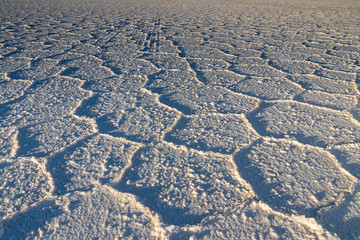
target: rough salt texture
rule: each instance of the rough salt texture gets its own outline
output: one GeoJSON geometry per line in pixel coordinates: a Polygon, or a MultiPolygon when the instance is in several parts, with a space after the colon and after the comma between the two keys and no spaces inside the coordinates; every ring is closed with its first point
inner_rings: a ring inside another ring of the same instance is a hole
{"type": "Polygon", "coordinates": [[[327,152],[311,147],[287,141],[274,141],[260,140],[254,144],[248,149],[242,152],[236,157],[238,166],[242,176],[253,186],[260,199],[276,209],[283,211],[287,213],[292,213],[314,217],[316,213],[321,207],[325,207],[334,203],[345,193],[350,192],[349,186],[357,180],[348,173],[343,170],[334,157],[327,152]]]}
{"type": "Polygon", "coordinates": [[[17,133],[16,128],[12,127],[3,127],[5,128],[0,128],[0,159],[2,158],[6,158],[11,157],[15,154],[16,150],[16,137],[17,133]]]}
{"type": "Polygon", "coordinates": [[[70,0],[0,0],[0,189],[4,190],[0,198],[0,239],[86,239],[91,238],[120,239],[231,239],[328,238],[358,239],[358,192],[360,148],[360,39],[359,22],[360,2],[356,0],[338,1],[312,0],[217,0],[70,0]]]}
{"type": "Polygon", "coordinates": [[[95,135],[81,141],[69,148],[65,151],[58,154],[51,158],[49,164],[49,170],[55,178],[55,184],[58,190],[62,193],[70,191],[86,189],[103,184],[117,183],[121,178],[124,172],[130,163],[132,154],[137,150],[138,146],[130,142],[101,135],[95,135]]]}
{"type": "Polygon", "coordinates": [[[66,117],[62,119],[58,119],[35,125],[27,127],[21,129],[18,138],[20,148],[17,155],[22,155],[44,157],[58,151],[67,146],[75,143],[81,139],[89,135],[95,131],[94,123],[84,119],[78,119],[71,117],[66,117]]]}
{"type": "Polygon", "coordinates": [[[248,203],[240,208],[236,208],[232,211],[226,213],[213,216],[206,219],[199,225],[192,227],[185,227],[182,229],[176,231],[171,237],[173,239],[189,239],[193,238],[198,239],[338,239],[329,233],[324,231],[321,226],[308,219],[303,218],[295,219],[290,218],[278,212],[272,210],[270,207],[263,203],[253,201],[248,203]]]}
{"type": "Polygon", "coordinates": [[[355,143],[357,144],[352,144],[335,146],[331,151],[337,158],[344,168],[352,174],[359,179],[360,179],[360,143],[355,143]]]}
{"type": "Polygon", "coordinates": [[[280,78],[258,77],[251,77],[233,85],[230,88],[231,90],[268,100],[277,99],[291,99],[302,91],[301,87],[293,83],[285,78],[280,78]]]}
{"type": "Polygon", "coordinates": [[[51,120],[69,115],[78,105],[80,100],[86,98],[89,94],[84,90],[80,88],[81,82],[77,80],[60,77],[56,77],[46,80],[37,82],[25,91],[24,96],[18,101],[12,102],[6,105],[1,105],[0,108],[0,126],[6,126],[10,125],[23,126],[51,120]]]}
{"type": "Polygon", "coordinates": [[[321,108],[305,104],[289,101],[291,102],[277,102],[264,105],[256,114],[254,117],[254,124],[260,132],[262,134],[279,137],[294,138],[303,143],[309,144],[322,147],[331,146],[337,144],[352,143],[360,141],[360,123],[353,118],[348,112],[333,111],[329,109],[321,108]]]}
{"type": "Polygon", "coordinates": [[[186,145],[187,146],[205,151],[211,151],[230,154],[247,145],[259,137],[246,120],[242,117],[235,116],[211,115],[207,116],[185,118],[181,119],[178,124],[168,136],[168,140],[186,145]]]}
{"type": "Polygon", "coordinates": [[[141,150],[134,158],[130,170],[125,173],[123,189],[129,192],[139,195],[144,203],[154,210],[160,213],[164,221],[173,224],[178,224],[183,225],[187,223],[194,223],[198,222],[205,216],[219,212],[240,204],[253,196],[250,186],[243,180],[232,170],[233,164],[229,157],[210,154],[204,154],[165,144],[159,144],[152,147],[148,147],[141,150]]]}
{"type": "Polygon", "coordinates": [[[100,131],[115,136],[124,137],[131,140],[138,141],[148,142],[161,140],[162,136],[176,123],[179,114],[175,111],[166,107],[154,104],[153,106],[140,107],[131,109],[124,111],[106,115],[98,120],[100,131]]]}
{"type": "Polygon", "coordinates": [[[52,182],[52,180],[43,163],[40,163],[36,158],[20,158],[16,159],[11,159],[0,161],[0,219],[7,219],[20,212],[26,211],[31,206],[37,204],[45,199],[50,197],[54,188],[52,182]]]}
{"type": "Polygon", "coordinates": [[[0,104],[6,103],[23,95],[25,90],[31,85],[31,82],[29,81],[20,81],[14,80],[12,81],[5,81],[1,82],[0,80],[0,93],[1,91],[0,100],[0,104]]]}
{"type": "Polygon", "coordinates": [[[360,236],[360,231],[358,227],[360,223],[360,208],[359,204],[360,200],[360,188],[358,184],[351,196],[347,196],[345,200],[326,210],[321,213],[319,222],[331,231],[336,232],[340,238],[345,239],[358,239],[360,236]]]}
{"type": "Polygon", "coordinates": [[[10,226],[5,231],[2,239],[17,239],[22,238],[29,239],[33,238],[46,239],[86,239],[90,238],[107,239],[150,239],[156,237],[155,230],[155,226],[158,221],[149,210],[137,202],[133,196],[118,192],[108,187],[100,187],[88,192],[79,192],[70,194],[32,208],[28,211],[10,220],[5,224],[10,226]],[[25,224],[29,221],[33,222],[31,225],[25,224]]]}

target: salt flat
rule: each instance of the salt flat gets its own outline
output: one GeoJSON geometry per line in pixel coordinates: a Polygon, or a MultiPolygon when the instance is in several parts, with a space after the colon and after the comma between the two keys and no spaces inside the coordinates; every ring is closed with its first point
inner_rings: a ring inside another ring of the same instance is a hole
{"type": "Polygon", "coordinates": [[[0,239],[360,239],[360,2],[355,0],[344,1],[330,0],[238,0],[73,0],[0,0],[0,239]]]}

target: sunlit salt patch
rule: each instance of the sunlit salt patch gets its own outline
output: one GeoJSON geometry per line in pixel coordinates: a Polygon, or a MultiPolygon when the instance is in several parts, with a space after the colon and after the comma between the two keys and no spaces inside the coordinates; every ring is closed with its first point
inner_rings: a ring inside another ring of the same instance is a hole
{"type": "Polygon", "coordinates": [[[155,229],[158,228],[159,222],[158,218],[136,200],[134,196],[119,192],[109,187],[102,186],[87,192],[76,192],[59,197],[55,200],[49,201],[34,207],[25,212],[18,215],[6,222],[3,239],[16,239],[25,238],[32,239],[36,238],[47,239],[70,239],[74,238],[79,239],[85,238],[114,239],[151,239],[155,237],[155,229]]]}
{"type": "Polygon", "coordinates": [[[127,57],[118,61],[108,61],[103,64],[105,66],[109,68],[116,74],[129,74],[148,75],[153,74],[159,71],[159,69],[154,65],[148,61],[141,59],[135,59],[127,57]]]}
{"type": "Polygon", "coordinates": [[[331,110],[292,101],[287,102],[276,102],[265,106],[259,111],[258,111],[253,119],[253,124],[258,131],[266,135],[279,136],[289,136],[296,139],[300,142],[323,147],[339,144],[359,142],[360,138],[360,124],[347,112],[343,112],[331,110]]]}
{"type": "Polygon", "coordinates": [[[329,55],[313,55],[315,56],[311,56],[308,60],[309,61],[317,63],[324,68],[330,69],[333,70],[348,72],[352,72],[356,71],[356,67],[355,62],[356,61],[342,57],[338,57],[329,55]]]}
{"type": "Polygon", "coordinates": [[[4,220],[9,218],[20,212],[26,211],[29,207],[42,201],[50,197],[54,187],[49,173],[47,172],[43,163],[39,163],[36,158],[13,158],[0,161],[0,218],[4,220]]]}
{"type": "Polygon", "coordinates": [[[81,56],[71,59],[60,61],[60,66],[64,69],[61,73],[61,75],[66,76],[77,78],[84,80],[101,79],[115,75],[112,71],[102,65],[103,61],[93,56],[85,56],[81,56]]]}
{"type": "MultiPolygon", "coordinates": [[[[31,39],[31,41],[27,41],[24,39],[21,40],[23,41],[20,41],[14,44],[11,45],[19,48],[17,52],[15,53],[23,52],[24,50],[37,51],[41,52],[42,51],[44,47],[43,43],[34,39],[31,39]]],[[[20,28],[21,28],[21,26],[17,26],[20,28]]]]}
{"type": "Polygon", "coordinates": [[[228,69],[230,69],[237,73],[244,75],[256,76],[263,77],[281,77],[285,75],[285,73],[274,68],[268,65],[264,64],[258,65],[260,64],[249,64],[245,65],[241,64],[234,64],[228,69]]]}
{"type": "Polygon", "coordinates": [[[305,61],[299,61],[279,60],[272,60],[268,63],[272,66],[285,72],[292,74],[311,74],[315,72],[316,70],[320,68],[319,65],[311,62],[305,61]]]}
{"type": "Polygon", "coordinates": [[[77,45],[72,47],[70,50],[72,52],[74,52],[86,54],[95,55],[101,52],[101,48],[98,46],[93,45],[89,44],[80,44],[82,45],[77,45]]]}
{"type": "Polygon", "coordinates": [[[203,44],[205,45],[209,45],[211,47],[218,48],[222,46],[226,47],[228,49],[233,48],[231,47],[238,48],[252,49],[251,44],[254,42],[246,42],[239,39],[229,38],[225,36],[223,36],[217,32],[218,33],[207,33],[211,36],[211,40],[210,40],[203,44]]]}
{"type": "Polygon", "coordinates": [[[70,191],[88,189],[101,184],[115,184],[120,180],[125,170],[130,163],[132,155],[137,149],[139,145],[123,140],[101,135],[96,135],[81,141],[62,152],[56,155],[49,160],[49,170],[54,177],[57,190],[62,193],[70,191]]]}
{"type": "Polygon", "coordinates": [[[337,94],[356,94],[357,92],[357,87],[355,83],[355,82],[344,81],[340,80],[336,80],[309,74],[302,75],[300,74],[294,74],[288,76],[290,80],[294,82],[299,84],[308,90],[318,91],[337,94]]]}
{"type": "Polygon", "coordinates": [[[330,231],[337,233],[341,239],[360,239],[360,231],[358,226],[360,225],[360,187],[358,184],[352,194],[347,195],[344,201],[339,201],[333,206],[322,211],[320,214],[318,222],[330,231]]]}
{"type": "Polygon", "coordinates": [[[342,197],[346,193],[350,192],[351,187],[357,180],[341,167],[336,158],[327,152],[318,148],[296,144],[286,140],[260,140],[254,144],[248,149],[241,152],[236,156],[236,160],[241,176],[250,183],[261,200],[268,204],[275,209],[288,213],[314,217],[317,211],[321,208],[332,204],[342,197]]]}
{"type": "Polygon", "coordinates": [[[160,96],[161,102],[177,109],[185,114],[197,114],[220,113],[226,114],[231,113],[238,114],[245,113],[252,110],[257,107],[260,100],[256,98],[239,93],[235,93],[227,89],[220,86],[204,86],[199,85],[191,87],[187,86],[174,89],[165,90],[167,94],[160,96]]]}
{"type": "Polygon", "coordinates": [[[58,56],[60,61],[59,64],[65,68],[72,68],[85,69],[91,67],[95,67],[99,66],[104,62],[98,58],[94,56],[89,55],[85,55],[78,53],[74,52],[70,52],[65,54],[58,56]]]}
{"type": "Polygon", "coordinates": [[[360,107],[359,105],[357,106],[353,109],[352,108],[351,113],[354,118],[355,119],[360,122],[360,107]]]}
{"type": "Polygon", "coordinates": [[[294,54],[296,52],[301,52],[301,51],[305,52],[305,49],[302,43],[299,39],[295,40],[290,40],[296,36],[296,34],[293,29],[290,30],[286,32],[287,37],[278,35],[275,37],[269,36],[270,32],[265,30],[262,34],[258,35],[258,40],[256,40],[257,36],[254,36],[254,32],[251,32],[252,36],[253,35],[251,40],[257,42],[264,44],[263,48],[258,49],[267,52],[269,47],[269,49],[275,48],[285,52],[286,53],[294,54]]]}
{"type": "Polygon", "coordinates": [[[159,144],[141,149],[134,157],[131,168],[124,175],[122,189],[138,196],[144,204],[161,215],[163,221],[169,224],[181,225],[198,223],[204,217],[227,209],[242,203],[247,199],[253,196],[250,186],[242,179],[238,175],[236,171],[231,158],[227,156],[208,153],[200,153],[181,147],[174,146],[170,144],[159,144]]]}
{"type": "Polygon", "coordinates": [[[347,59],[358,60],[360,59],[360,55],[359,52],[352,52],[340,50],[336,50],[332,49],[333,50],[329,50],[327,53],[330,55],[336,56],[340,58],[347,59]]]}
{"type": "Polygon", "coordinates": [[[140,48],[141,47],[137,45],[128,41],[124,41],[126,42],[115,42],[106,46],[106,51],[104,51],[99,54],[97,54],[97,56],[107,62],[123,63],[123,62],[136,59],[136,58],[141,56],[143,53],[139,52],[140,48]]]}
{"type": "Polygon", "coordinates": [[[8,73],[12,72],[25,68],[29,67],[30,65],[31,60],[28,58],[21,58],[7,57],[3,57],[5,58],[0,58],[0,73],[8,73]]]}
{"type": "Polygon", "coordinates": [[[43,49],[53,54],[47,58],[55,59],[58,56],[64,54],[69,53],[69,50],[73,47],[70,45],[62,44],[56,40],[52,39],[53,38],[48,38],[45,36],[44,36],[45,38],[41,40],[45,41],[43,43],[44,48],[43,49]]]}
{"type": "Polygon", "coordinates": [[[178,54],[171,54],[165,53],[167,54],[161,53],[157,53],[153,54],[147,54],[141,57],[141,58],[146,60],[154,64],[157,68],[162,69],[171,69],[184,70],[189,69],[189,65],[187,61],[184,59],[178,56],[178,54]]]}
{"type": "Polygon", "coordinates": [[[335,146],[331,149],[330,150],[337,158],[344,168],[359,179],[360,179],[360,146],[359,142],[354,144],[342,145],[335,146]]]}
{"type": "Polygon", "coordinates": [[[224,70],[226,69],[231,65],[225,61],[220,59],[204,58],[189,58],[187,60],[192,68],[195,70],[224,70]]]}
{"type": "Polygon", "coordinates": [[[74,237],[83,238],[90,238],[97,237],[101,239],[130,238],[140,238],[144,239],[152,237],[154,225],[156,220],[149,210],[136,201],[134,197],[130,195],[118,192],[108,187],[99,187],[88,193],[77,193],[71,194],[56,201],[60,206],[65,202],[69,210],[56,217],[49,221],[47,227],[43,233],[43,238],[70,238],[74,237]]]}
{"type": "Polygon", "coordinates": [[[168,40],[160,39],[158,44],[158,48],[160,52],[169,53],[176,53],[176,54],[180,52],[177,47],[177,46],[174,45],[172,41],[168,40]]]}
{"type": "Polygon", "coordinates": [[[306,218],[300,219],[290,217],[275,211],[265,204],[261,202],[250,201],[243,205],[225,213],[212,216],[207,218],[199,224],[195,226],[189,226],[175,229],[170,236],[173,239],[300,239],[337,239],[336,237],[325,230],[318,224],[316,222],[306,218]]]}
{"type": "Polygon", "coordinates": [[[253,141],[259,137],[252,127],[243,116],[219,115],[202,115],[200,116],[196,116],[189,118],[185,118],[181,119],[175,128],[167,135],[167,139],[178,144],[183,144],[189,147],[206,151],[212,151],[230,154],[253,141]]]}
{"type": "Polygon", "coordinates": [[[179,29],[172,29],[169,31],[165,31],[165,35],[170,35],[172,40],[176,43],[177,46],[192,47],[200,46],[203,42],[203,38],[199,33],[186,31],[187,30],[177,28],[179,29]],[[173,36],[174,32],[177,32],[179,36],[173,36]]]}
{"type": "Polygon", "coordinates": [[[18,138],[20,148],[17,155],[35,156],[40,157],[44,157],[57,151],[68,145],[70,145],[74,143],[80,139],[91,134],[96,131],[95,122],[87,120],[70,117],[63,118],[27,127],[21,129],[18,138]]]}
{"type": "Polygon", "coordinates": [[[137,101],[136,92],[106,92],[102,93],[96,94],[83,102],[82,106],[79,107],[76,112],[77,115],[91,117],[100,117],[106,114],[113,113],[111,112],[124,110],[128,108],[134,107],[137,101]]]}
{"type": "Polygon", "coordinates": [[[157,99],[155,95],[153,95],[147,91],[134,91],[122,90],[118,89],[118,91],[114,92],[101,92],[88,99],[77,109],[76,114],[83,116],[94,117],[96,118],[112,113],[141,106],[150,106],[157,102],[157,99]]]}
{"type": "MultiPolygon", "coordinates": [[[[75,59],[79,59],[85,57],[85,55],[84,54],[67,51],[61,54],[57,54],[53,56],[49,57],[49,59],[54,59],[59,61],[59,65],[60,65],[63,67],[70,67],[68,66],[64,66],[68,63],[72,63],[70,62],[74,60],[75,59]]],[[[67,47],[71,48],[71,47],[67,45],[63,45],[63,47],[67,47]]],[[[91,65],[91,60],[90,63],[91,65]]]]}
{"type": "Polygon", "coordinates": [[[251,47],[245,47],[247,48],[237,46],[235,47],[230,44],[232,43],[231,40],[233,39],[228,39],[228,42],[222,42],[210,41],[202,45],[209,47],[217,49],[225,53],[237,56],[240,60],[242,58],[259,57],[261,56],[261,52],[254,49],[249,48],[251,47]]]}
{"type": "Polygon", "coordinates": [[[251,77],[243,80],[229,87],[233,91],[242,93],[268,100],[275,99],[292,99],[296,95],[302,92],[304,90],[300,86],[292,82],[285,78],[257,77],[251,77]]]}
{"type": "Polygon", "coordinates": [[[221,42],[219,42],[215,40],[214,41],[210,40],[205,42],[201,45],[205,46],[221,50],[222,51],[230,51],[235,48],[232,46],[230,40],[229,43],[221,42]]]}
{"type": "Polygon", "coordinates": [[[12,157],[16,154],[17,146],[17,140],[18,132],[16,128],[12,127],[0,127],[0,159],[4,158],[8,158],[12,157]]]}
{"type": "Polygon", "coordinates": [[[144,85],[147,80],[144,76],[140,75],[126,74],[124,75],[119,75],[106,78],[102,79],[94,79],[86,81],[86,82],[82,87],[82,88],[93,91],[98,92],[108,92],[115,91],[113,92],[132,91],[136,91],[140,89],[144,85]]]}
{"type": "Polygon", "coordinates": [[[1,49],[0,47],[0,56],[3,56],[13,52],[17,50],[17,48],[15,47],[5,47],[1,45],[0,44],[1,49]]]}
{"type": "Polygon", "coordinates": [[[191,88],[195,86],[202,86],[201,82],[197,81],[195,74],[192,72],[187,70],[173,71],[167,70],[163,70],[153,75],[149,76],[149,80],[145,87],[155,92],[164,93],[170,93],[175,91],[176,89],[191,88]]]}
{"type": "Polygon", "coordinates": [[[38,123],[39,122],[43,122],[45,118],[48,121],[56,118],[60,118],[69,115],[78,106],[81,101],[89,96],[88,92],[80,88],[82,83],[80,81],[63,77],[57,77],[37,82],[25,91],[24,96],[20,100],[9,104],[0,109],[0,125],[5,126],[13,125],[24,126],[38,123]]]}
{"type": "Polygon", "coordinates": [[[314,55],[319,55],[323,54],[324,50],[320,49],[305,47],[292,46],[286,47],[274,47],[270,46],[272,47],[267,47],[264,49],[265,53],[265,57],[271,60],[277,60],[284,61],[282,60],[300,61],[304,61],[310,57],[314,55]]]}
{"type": "Polygon", "coordinates": [[[62,45],[66,45],[70,46],[79,45],[81,44],[80,40],[80,35],[72,34],[67,34],[66,31],[58,31],[52,35],[52,38],[56,38],[57,43],[62,45]]]}
{"type": "Polygon", "coordinates": [[[198,79],[208,85],[215,85],[227,87],[231,86],[245,79],[247,77],[244,75],[236,74],[236,73],[229,71],[220,70],[218,71],[201,71],[197,72],[197,75],[198,79]]]}
{"type": "Polygon", "coordinates": [[[333,41],[329,40],[322,40],[318,41],[311,39],[311,41],[308,41],[303,44],[307,47],[313,48],[324,49],[328,50],[329,49],[333,49],[333,48],[335,44],[333,41]]]}
{"type": "MultiPolygon", "coordinates": [[[[22,58],[30,58],[34,59],[39,58],[44,59],[54,56],[52,55],[60,54],[64,53],[64,50],[59,48],[57,49],[47,50],[45,45],[40,47],[42,49],[33,49],[29,48],[29,50],[27,45],[25,48],[26,49],[20,49],[10,54],[11,57],[22,58]]],[[[22,48],[24,47],[19,47],[22,48]]]]}
{"type": "Polygon", "coordinates": [[[334,48],[334,50],[346,51],[358,53],[360,52],[360,49],[358,45],[353,46],[349,45],[336,45],[334,48]]]}
{"type": "Polygon", "coordinates": [[[130,140],[148,142],[161,140],[163,135],[173,126],[179,117],[177,112],[169,108],[157,104],[157,105],[154,104],[149,106],[139,107],[120,112],[120,111],[110,114],[98,119],[99,131],[105,133],[115,136],[124,137],[130,140]]]}
{"type": "Polygon", "coordinates": [[[323,69],[319,69],[316,73],[316,75],[323,77],[332,78],[330,79],[346,81],[350,82],[354,82],[356,78],[356,73],[354,72],[346,72],[338,71],[322,68],[323,69]]]}
{"type": "Polygon", "coordinates": [[[264,59],[259,56],[260,57],[252,57],[236,58],[231,60],[230,63],[230,64],[239,65],[263,65],[267,64],[268,60],[266,59],[264,59]]]}
{"type": "Polygon", "coordinates": [[[38,60],[33,60],[30,65],[29,67],[23,68],[19,70],[9,73],[9,77],[16,79],[33,80],[37,81],[52,77],[59,73],[62,69],[62,67],[58,65],[58,61],[57,60],[49,59],[40,59],[38,60]]]}
{"type": "Polygon", "coordinates": [[[320,106],[332,108],[340,110],[348,110],[348,111],[352,109],[356,106],[358,102],[358,98],[354,95],[334,94],[318,91],[306,91],[297,96],[297,100],[320,106]]]}
{"type": "Polygon", "coordinates": [[[91,66],[79,68],[77,66],[75,67],[68,68],[61,72],[62,77],[63,76],[67,76],[84,80],[101,79],[113,76],[114,74],[112,71],[105,67],[101,66],[91,66]]]}
{"type": "Polygon", "coordinates": [[[3,104],[10,101],[15,99],[23,95],[25,89],[26,90],[31,84],[31,82],[29,81],[23,81],[13,80],[11,81],[5,81],[1,82],[0,80],[0,104],[3,104]]]}
{"type": "Polygon", "coordinates": [[[228,62],[237,57],[233,56],[235,55],[230,55],[216,49],[204,46],[181,46],[182,53],[184,57],[193,58],[207,58],[220,59],[228,62]]]}

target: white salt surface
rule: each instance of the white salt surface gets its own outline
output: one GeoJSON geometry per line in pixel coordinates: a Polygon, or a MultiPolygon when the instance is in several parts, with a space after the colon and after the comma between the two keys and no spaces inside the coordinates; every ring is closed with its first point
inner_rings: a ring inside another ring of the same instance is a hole
{"type": "Polygon", "coordinates": [[[72,0],[0,0],[0,239],[337,239],[360,239],[360,104],[360,5],[358,0],[339,1],[311,0],[228,0],[179,0],[72,0]]]}

